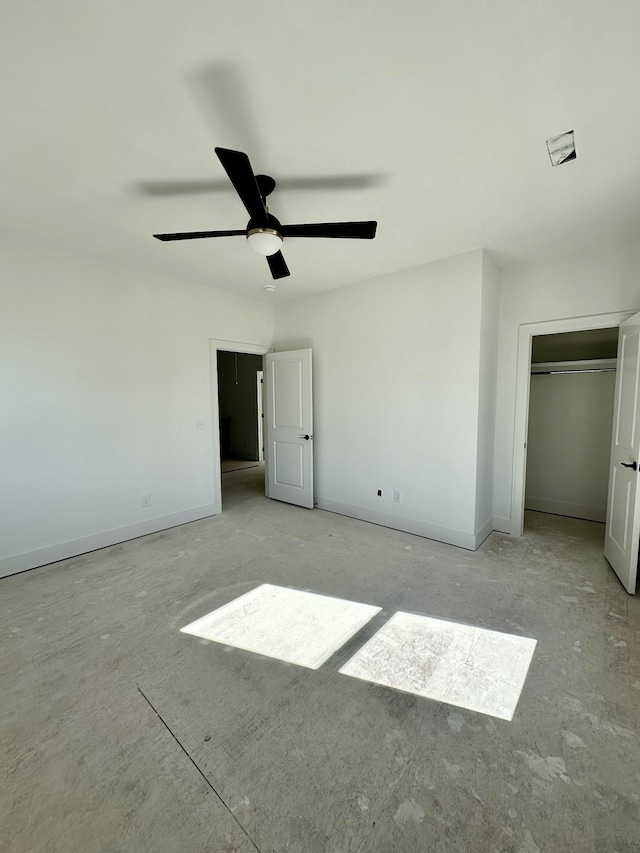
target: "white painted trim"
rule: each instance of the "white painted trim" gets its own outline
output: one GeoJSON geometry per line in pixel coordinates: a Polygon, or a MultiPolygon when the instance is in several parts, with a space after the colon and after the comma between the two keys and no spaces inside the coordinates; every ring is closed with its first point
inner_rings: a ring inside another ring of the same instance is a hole
{"type": "Polygon", "coordinates": [[[605,523],[606,519],[606,509],[602,509],[566,503],[534,498],[526,498],[525,505],[525,509],[540,512],[577,518],[605,523]]]}
{"type": "Polygon", "coordinates": [[[54,545],[41,549],[4,558],[0,562],[0,578],[30,569],[67,559],[126,541],[215,515],[214,504],[207,504],[168,515],[142,521],[54,545]]]}
{"type": "Polygon", "coordinates": [[[511,519],[504,517],[493,517],[493,530],[499,532],[510,535],[511,531],[511,519]]]}
{"type": "Polygon", "coordinates": [[[494,529],[493,519],[491,517],[486,523],[475,535],[475,545],[474,550],[476,550],[493,531],[494,529]]]}
{"type": "Polygon", "coordinates": [[[514,536],[522,536],[524,527],[524,501],[526,466],[526,445],[531,367],[532,336],[615,327],[637,312],[631,310],[605,314],[555,320],[520,325],[519,333],[516,381],[516,387],[511,513],[509,533],[514,536]]]}
{"type": "Polygon", "coordinates": [[[260,344],[223,340],[221,339],[210,339],[210,343],[216,351],[221,350],[225,351],[251,354],[262,355],[273,351],[273,347],[260,344]]]}
{"type": "Polygon", "coordinates": [[[476,542],[477,536],[473,534],[434,525],[421,521],[402,517],[382,512],[323,498],[316,498],[316,507],[321,509],[393,529],[398,530],[453,545],[470,550],[475,550],[477,546],[476,542]]]}
{"type": "Polygon", "coordinates": [[[217,339],[209,339],[210,363],[211,409],[211,435],[213,450],[213,460],[212,473],[215,514],[222,512],[222,489],[220,455],[220,440],[218,386],[217,355],[218,350],[259,355],[264,355],[273,351],[273,348],[265,345],[217,339]]]}

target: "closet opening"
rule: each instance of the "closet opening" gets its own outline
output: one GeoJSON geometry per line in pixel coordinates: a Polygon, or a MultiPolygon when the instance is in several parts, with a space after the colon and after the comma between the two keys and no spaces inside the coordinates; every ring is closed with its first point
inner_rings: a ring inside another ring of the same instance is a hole
{"type": "Polygon", "coordinates": [[[618,340],[618,326],[606,328],[532,336],[524,505],[524,509],[604,523],[606,518],[618,340]]]}

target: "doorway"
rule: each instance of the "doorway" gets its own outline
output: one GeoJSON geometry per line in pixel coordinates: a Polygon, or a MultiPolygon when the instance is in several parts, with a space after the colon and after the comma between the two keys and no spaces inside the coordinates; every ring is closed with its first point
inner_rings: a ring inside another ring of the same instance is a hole
{"type": "Polygon", "coordinates": [[[233,351],[217,350],[218,399],[222,495],[223,503],[229,496],[245,489],[258,490],[264,495],[264,472],[262,436],[262,397],[258,389],[262,373],[262,355],[233,351]],[[240,474],[251,470],[251,475],[240,474]]]}
{"type": "Polygon", "coordinates": [[[262,425],[263,418],[261,384],[264,355],[270,351],[269,347],[232,341],[210,340],[212,419],[214,501],[217,513],[232,503],[240,502],[253,495],[264,495],[265,470],[262,425]]]}
{"type": "Polygon", "coordinates": [[[527,441],[529,414],[533,341],[538,336],[551,336],[559,334],[617,328],[623,322],[634,315],[633,311],[620,312],[522,325],[519,331],[516,390],[512,492],[512,504],[510,534],[519,537],[523,535],[524,525],[526,469],[527,463],[527,441]]]}
{"type": "MultiPolygon", "coordinates": [[[[256,464],[260,466],[260,492],[255,480],[250,491],[273,499],[307,508],[314,508],[313,460],[312,352],[310,348],[273,353],[272,348],[266,346],[210,339],[210,371],[211,383],[212,429],[214,514],[222,513],[222,452],[227,450],[225,427],[221,422],[218,373],[218,352],[240,355],[244,353],[264,357],[264,394],[258,392],[259,379],[257,370],[252,369],[256,400],[265,404],[260,419],[264,424],[261,445],[264,449],[264,461],[252,459],[244,460],[253,469],[256,464]]],[[[232,383],[236,381],[236,364],[233,358],[232,383]]],[[[237,471],[226,471],[231,476],[237,476],[237,471]]],[[[252,417],[250,429],[254,430],[252,417]]],[[[235,459],[234,468],[239,464],[235,459]]]]}
{"type": "Polygon", "coordinates": [[[525,486],[525,510],[529,510],[604,523],[606,515],[618,341],[618,327],[532,336],[525,486]]]}

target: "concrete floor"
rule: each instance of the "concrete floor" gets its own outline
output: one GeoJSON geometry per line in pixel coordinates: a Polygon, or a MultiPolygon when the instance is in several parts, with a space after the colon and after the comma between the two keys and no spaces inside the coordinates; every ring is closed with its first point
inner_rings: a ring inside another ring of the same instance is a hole
{"type": "Polygon", "coordinates": [[[256,461],[236,459],[221,459],[221,469],[223,473],[226,473],[242,469],[258,467],[262,464],[256,461]]]}
{"type": "Polygon", "coordinates": [[[309,511],[266,500],[261,494],[261,468],[225,474],[224,514],[1,580],[1,677],[0,851],[16,853],[117,853],[121,851],[236,853],[355,853],[359,851],[440,853],[534,853],[538,851],[624,853],[640,850],[640,599],[628,597],[602,556],[602,525],[532,513],[522,540],[493,534],[476,554],[320,511],[309,511]],[[512,723],[342,676],[337,669],[399,608],[538,639],[538,645],[512,723]],[[181,634],[179,628],[266,581],[382,606],[384,611],[316,672],[181,634]]]}

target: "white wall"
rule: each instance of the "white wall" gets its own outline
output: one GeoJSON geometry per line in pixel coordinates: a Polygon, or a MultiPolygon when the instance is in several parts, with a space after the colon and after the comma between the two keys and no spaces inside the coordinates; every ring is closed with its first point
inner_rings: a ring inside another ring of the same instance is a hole
{"type": "Polygon", "coordinates": [[[615,384],[615,373],[535,374],[531,376],[528,434],[525,508],[600,521],[605,521],[606,512],[615,384]]]}
{"type": "MultiPolygon", "coordinates": [[[[267,345],[272,343],[272,306],[185,283],[118,268],[48,249],[14,244],[1,250],[0,368],[2,372],[0,528],[0,575],[212,513],[217,498],[212,476],[211,392],[208,341],[212,338],[267,345]],[[139,498],[150,492],[152,507],[143,510],[139,498]],[[195,419],[206,418],[207,430],[196,432],[195,419]]],[[[500,274],[499,328],[495,336],[496,271],[482,250],[276,306],[275,333],[278,350],[310,346],[314,348],[316,492],[321,506],[472,548],[483,533],[491,493],[492,369],[496,336],[498,343],[493,500],[494,524],[510,529],[517,340],[520,324],[640,308],[640,242],[507,269],[500,274]],[[402,504],[393,503],[393,489],[402,490],[402,504]]]]}
{"type": "Polygon", "coordinates": [[[494,523],[497,529],[509,531],[511,524],[511,500],[514,445],[514,412],[516,392],[516,373],[519,326],[523,324],[640,309],[640,241],[612,247],[595,249],[535,263],[507,268],[501,272],[495,444],[494,507],[494,523]]]}
{"type": "MultiPolygon", "coordinates": [[[[313,348],[314,365],[315,490],[318,506],[468,547],[476,547],[476,500],[483,254],[480,250],[275,307],[275,349],[313,348]],[[402,491],[402,504],[393,503],[393,490],[402,491]]],[[[491,386],[490,322],[485,329],[483,388],[491,386]]],[[[483,417],[483,448],[491,431],[492,412],[483,417]]],[[[487,307],[495,301],[488,296],[487,307]]]]}
{"type": "Polygon", "coordinates": [[[0,511],[0,575],[37,565],[157,529],[213,513],[214,501],[209,338],[216,338],[269,345],[272,337],[272,306],[198,286],[118,268],[44,248],[16,244],[1,250],[0,370],[2,374],[2,423],[0,511]],[[140,507],[143,494],[152,494],[151,508],[140,507]],[[197,418],[206,418],[206,430],[195,431],[197,418]]]}
{"type": "Polygon", "coordinates": [[[483,538],[493,530],[493,484],[497,363],[499,306],[499,270],[490,256],[484,251],[482,262],[482,287],[479,380],[479,399],[475,532],[479,538],[483,538]]]}

